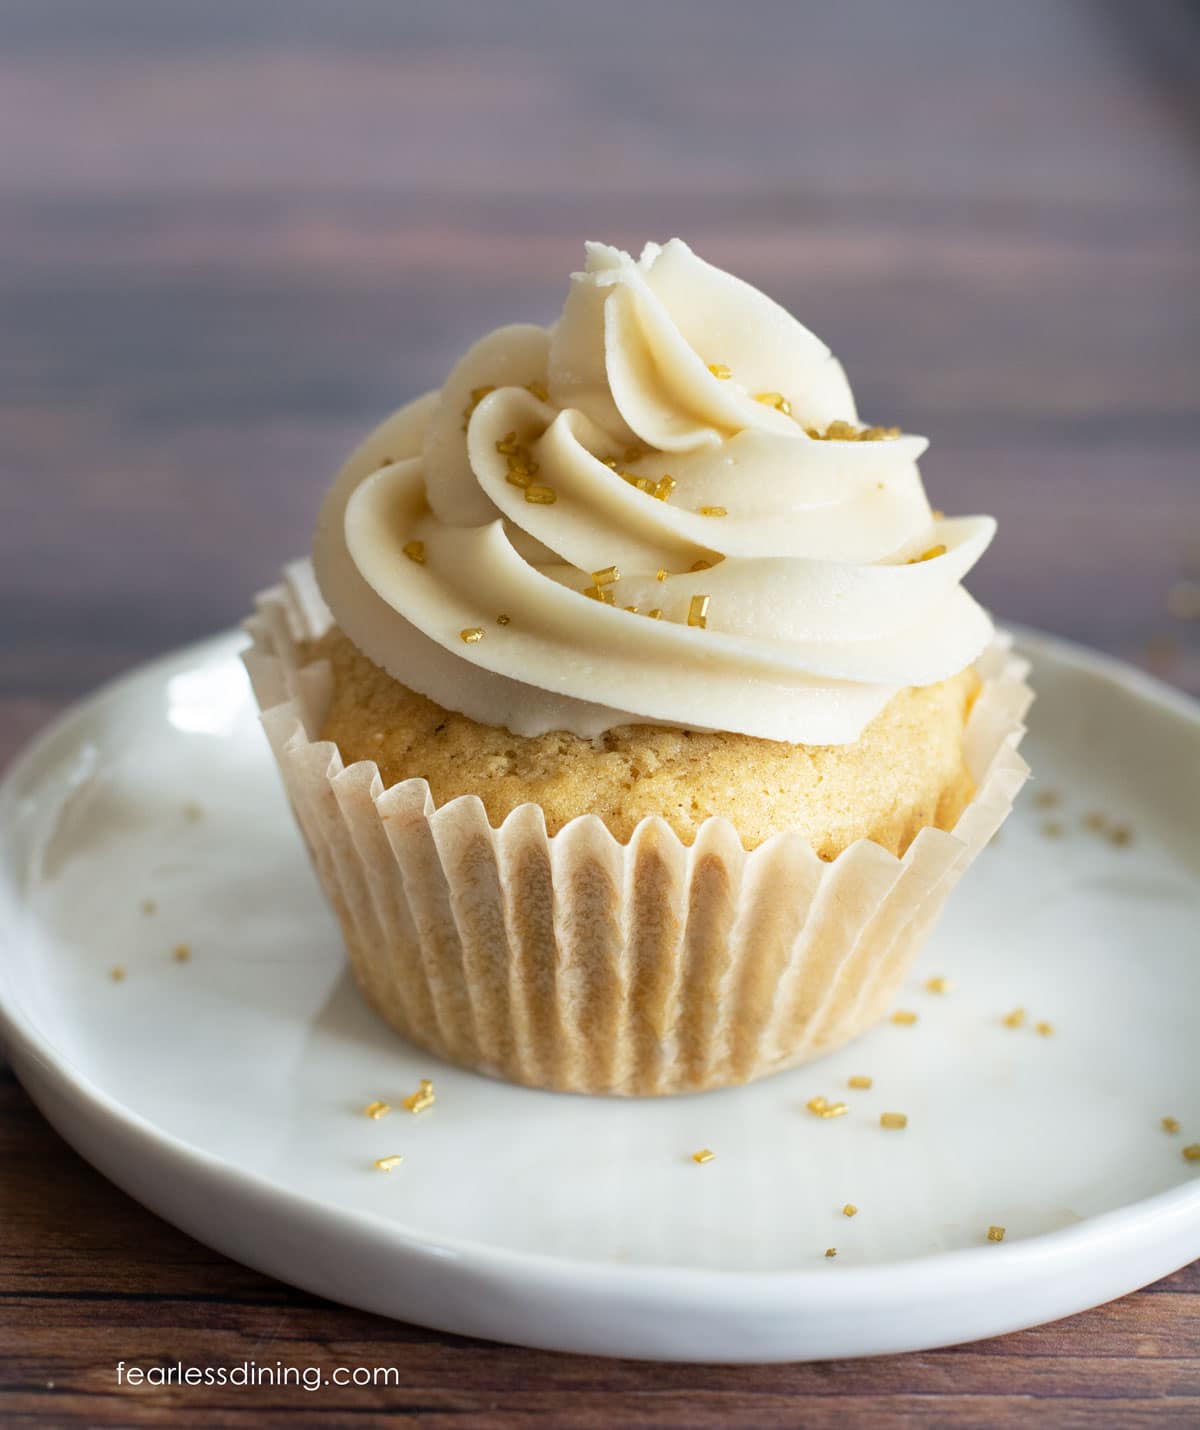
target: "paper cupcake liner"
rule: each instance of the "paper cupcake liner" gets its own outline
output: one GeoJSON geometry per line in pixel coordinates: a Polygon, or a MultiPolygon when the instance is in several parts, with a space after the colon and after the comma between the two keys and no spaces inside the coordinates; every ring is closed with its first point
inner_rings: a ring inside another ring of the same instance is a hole
{"type": "Polygon", "coordinates": [[[460,797],[438,808],[423,778],[385,788],[374,761],[345,766],[335,743],[317,739],[332,691],[328,663],[305,663],[301,643],[321,636],[332,623],[306,562],[295,564],[280,585],[259,596],[245,659],[269,739],[315,868],[340,920],[354,974],[370,1004],[402,1035],[448,1061],[506,1080],[548,1089],[639,1095],[675,1093],[743,1083],[815,1058],[855,1037],[882,1017],[954,884],[1005,819],[1029,769],[1016,750],[1032,694],[1024,679],[1028,668],[1001,635],[976,665],[983,682],[965,728],[965,757],[977,791],[950,832],[926,826],[901,858],[864,839],[825,863],[797,831],[784,831],[747,853],[732,823],[712,817],[687,847],[661,818],[644,819],[626,843],[619,843],[596,815],[583,815],[548,837],[541,807],[526,803],[493,829],[478,797],[460,797]]]}

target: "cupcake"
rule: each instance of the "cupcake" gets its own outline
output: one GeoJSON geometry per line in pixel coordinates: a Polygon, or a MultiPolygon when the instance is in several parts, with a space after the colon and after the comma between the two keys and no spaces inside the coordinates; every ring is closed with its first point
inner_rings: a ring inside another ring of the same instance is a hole
{"type": "Polygon", "coordinates": [[[993,520],[931,512],[916,467],[926,439],[860,423],[843,369],[824,344],[766,296],[701,260],[678,238],[639,257],[592,243],[554,327],[505,326],[472,346],[442,386],[387,418],[348,459],[320,511],[312,558],[259,598],[246,661],[291,804],[343,931],[354,976],[371,1005],[403,1036],[455,1064],[535,1087],[655,1095],[737,1084],[807,1061],[845,1042],[880,1019],[958,877],[1004,820],[1028,770],[1016,751],[1030,697],[1023,664],[960,583],[994,536],[993,520]]]}

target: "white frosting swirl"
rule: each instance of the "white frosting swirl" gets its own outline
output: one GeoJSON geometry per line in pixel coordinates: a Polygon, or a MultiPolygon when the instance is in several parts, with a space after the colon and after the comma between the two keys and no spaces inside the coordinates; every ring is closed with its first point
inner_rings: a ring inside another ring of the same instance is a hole
{"type": "Polygon", "coordinates": [[[590,737],[621,723],[658,722],[816,745],[852,742],[899,688],[949,679],[973,661],[991,638],[991,620],[959,584],[995,533],[992,518],[934,519],[915,464],[928,442],[912,435],[877,441],[815,439],[808,433],[858,421],[845,375],[825,345],[765,295],[702,261],[677,238],[639,258],[593,243],[554,328],[516,325],[494,331],[469,350],[443,386],[389,417],[351,456],[323,506],[314,545],[316,577],[341,629],[380,667],[445,707],[527,737],[559,728],[590,737]],[[596,599],[593,575],[613,566],[621,576],[599,587],[614,603],[596,599]],[[705,625],[688,624],[697,614],[708,596],[705,625]]]}

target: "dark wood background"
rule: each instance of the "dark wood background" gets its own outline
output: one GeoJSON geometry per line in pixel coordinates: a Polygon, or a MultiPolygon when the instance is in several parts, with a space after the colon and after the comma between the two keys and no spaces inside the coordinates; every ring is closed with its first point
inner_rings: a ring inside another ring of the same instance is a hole
{"type": "MultiPolygon", "coordinates": [[[[1200,432],[1200,13],[1182,0],[833,3],[433,0],[206,0],[0,0],[0,762],[64,703],[142,658],[236,621],[282,560],[305,549],[318,498],[342,454],[371,421],[440,377],[468,340],[499,321],[551,318],[586,236],[632,246],[676,233],[791,306],[844,357],[865,414],[933,437],[923,470],[935,505],[996,513],[1002,532],[972,585],[999,612],[1110,650],[1200,692],[1200,432]]],[[[427,1425],[993,1425],[1037,1417],[1055,1426],[1200,1422],[1200,1271],[1195,1267],[1109,1308],[992,1343],[884,1361],[754,1369],[621,1365],[464,1342],[331,1306],[230,1264],[168,1228],[101,1181],[42,1123],[10,1076],[0,1075],[0,1419],[6,1424],[272,1423],[286,1412],[362,1424],[389,1408],[427,1425]],[[115,1361],[229,1363],[245,1360],[400,1365],[402,1390],[117,1392],[115,1361]]]]}

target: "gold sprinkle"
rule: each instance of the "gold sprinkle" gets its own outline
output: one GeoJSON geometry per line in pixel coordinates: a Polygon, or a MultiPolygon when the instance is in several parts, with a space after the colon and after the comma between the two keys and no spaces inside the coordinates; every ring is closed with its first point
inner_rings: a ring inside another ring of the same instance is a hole
{"type": "Polygon", "coordinates": [[[947,550],[946,545],[940,543],[926,549],[920,556],[909,559],[908,564],[919,564],[936,558],[945,554],[947,550]]]}
{"type": "Polygon", "coordinates": [[[1180,1130],[1180,1124],[1178,1120],[1171,1116],[1164,1116],[1161,1120],[1161,1126],[1164,1131],[1170,1134],[1177,1134],[1180,1130]]]}
{"type": "Polygon", "coordinates": [[[895,1112],[883,1112],[880,1117],[880,1124],[881,1128],[892,1130],[900,1130],[907,1127],[907,1114],[895,1112]]]}
{"type": "Polygon", "coordinates": [[[653,494],[655,498],[661,501],[667,501],[676,488],[676,480],[671,476],[666,474],[655,483],[653,494]]]}
{"type": "Polygon", "coordinates": [[[622,461],[627,464],[635,462],[641,459],[645,454],[643,450],[635,445],[626,449],[622,456],[622,461]]]}
{"type": "Polygon", "coordinates": [[[464,643],[471,644],[477,643],[483,639],[485,633],[483,629],[479,627],[465,628],[460,631],[460,638],[464,643]]]}
{"type": "Polygon", "coordinates": [[[608,605],[614,605],[614,597],[612,592],[605,587],[597,586],[592,586],[584,589],[583,594],[592,599],[608,605]]]}
{"type": "Polygon", "coordinates": [[[732,376],[732,371],[728,366],[722,363],[712,363],[707,365],[709,372],[716,378],[720,380],[729,380],[732,376]]]}
{"type": "Polygon", "coordinates": [[[153,915],[157,910],[157,904],[155,900],[151,898],[141,900],[140,909],[144,915],[153,915]]]}
{"type": "Polygon", "coordinates": [[[500,626],[508,626],[511,621],[511,617],[507,614],[502,613],[496,616],[496,624],[500,626]]]}
{"type": "Polygon", "coordinates": [[[1128,826],[1118,825],[1111,828],[1108,833],[1109,840],[1115,847],[1124,847],[1132,841],[1132,832],[1128,826]]]}
{"type": "Polygon", "coordinates": [[[376,1169],[383,1172],[389,1172],[402,1163],[402,1154],[393,1154],[377,1159],[374,1164],[376,1169]]]}
{"type": "Polygon", "coordinates": [[[416,564],[425,564],[426,559],[424,542],[417,540],[411,540],[402,547],[403,554],[416,564]]]}
{"type": "Polygon", "coordinates": [[[436,1100],[432,1081],[428,1079],[420,1079],[417,1091],[404,1098],[403,1105],[410,1113],[420,1113],[433,1105],[436,1100]]]}
{"type": "Polygon", "coordinates": [[[834,1103],[827,1103],[818,1110],[816,1115],[822,1118],[836,1118],[846,1114],[849,1110],[847,1104],[840,1102],[834,1103]]]}
{"type": "Polygon", "coordinates": [[[530,503],[547,505],[554,504],[557,499],[557,494],[554,489],[548,486],[535,484],[528,486],[525,490],[525,500],[530,503]]]}
{"type": "Polygon", "coordinates": [[[495,443],[495,449],[499,454],[509,456],[520,456],[522,449],[517,441],[517,435],[515,430],[509,432],[495,443]]]}
{"type": "Polygon", "coordinates": [[[707,517],[723,517],[727,515],[727,510],[724,506],[710,505],[708,506],[702,506],[699,510],[701,515],[707,517]]]}
{"type": "Polygon", "coordinates": [[[603,459],[603,465],[615,471],[617,467],[617,459],[613,458],[603,459]]]}
{"type": "Polygon", "coordinates": [[[662,618],[663,614],[663,610],[660,608],[652,608],[648,613],[648,617],[651,619],[658,620],[662,618]]]}
{"type": "Polygon", "coordinates": [[[386,1101],[376,1100],[368,1104],[364,1109],[364,1115],[373,1120],[378,1120],[388,1115],[392,1110],[390,1105],[386,1101]]]}
{"type": "Polygon", "coordinates": [[[914,1012],[909,1010],[896,1010],[891,1016],[890,1020],[893,1024],[901,1026],[911,1026],[917,1023],[918,1019],[918,1015],[914,1012]]]}
{"type": "Polygon", "coordinates": [[[532,474],[520,467],[510,467],[506,474],[506,482],[521,490],[527,490],[532,482],[532,474]]]}
{"type": "Polygon", "coordinates": [[[823,430],[812,427],[805,427],[806,435],[815,440],[838,441],[872,441],[891,440],[901,436],[901,431],[897,426],[887,427],[874,426],[861,428],[842,420],[834,420],[823,430]]]}
{"type": "Polygon", "coordinates": [[[190,945],[181,942],[172,949],[172,956],[175,961],[179,963],[185,963],[189,961],[191,957],[190,945]]]}
{"type": "Polygon", "coordinates": [[[864,1075],[853,1075],[848,1078],[848,1085],[851,1089],[860,1090],[869,1090],[873,1085],[873,1081],[872,1077],[864,1075]]]}
{"type": "Polygon", "coordinates": [[[987,1231],[987,1240],[990,1242],[1003,1242],[1006,1230],[1003,1226],[991,1225],[987,1231]]]}
{"type": "Polygon", "coordinates": [[[638,614],[640,609],[635,605],[628,605],[622,608],[629,613],[638,614]]]}
{"type": "Polygon", "coordinates": [[[776,409],[786,416],[791,416],[791,406],[787,399],[779,392],[762,392],[754,395],[754,400],[759,403],[776,409]]]}
{"type": "Polygon", "coordinates": [[[851,1218],[858,1214],[859,1207],[851,1203],[846,1203],[841,1210],[844,1217],[851,1218]]]}
{"type": "Polygon", "coordinates": [[[1026,1011],[1022,1006],[1014,1009],[1002,1019],[1004,1026],[1013,1029],[1023,1026],[1026,1019],[1026,1011]]]}
{"type": "Polygon", "coordinates": [[[806,1104],[807,1109],[813,1113],[819,1115],[828,1104],[828,1100],[823,1095],[816,1095],[808,1100],[806,1104]]]}
{"type": "Polygon", "coordinates": [[[475,409],[484,398],[497,389],[493,386],[482,386],[471,390],[469,403],[463,412],[463,420],[462,431],[467,431],[470,419],[475,409]]]}
{"type": "Polygon", "coordinates": [[[1039,1021],[1034,1026],[1034,1031],[1038,1034],[1045,1037],[1051,1036],[1054,1032],[1054,1027],[1049,1021],[1039,1021]]]}
{"type": "Polygon", "coordinates": [[[927,979],[924,986],[928,992],[940,995],[946,994],[953,987],[951,982],[945,975],[937,975],[927,979]]]}
{"type": "Polygon", "coordinates": [[[592,572],[592,580],[598,588],[618,581],[622,578],[619,569],[613,566],[592,572]]]}
{"type": "Polygon", "coordinates": [[[831,1259],[837,1257],[837,1249],[834,1247],[830,1247],[825,1250],[824,1255],[827,1258],[831,1259]]]}
{"type": "Polygon", "coordinates": [[[638,476],[628,473],[622,473],[623,477],[643,493],[652,496],[657,496],[657,483],[647,476],[638,476]]]}
{"type": "Polygon", "coordinates": [[[536,381],[526,384],[526,390],[542,402],[548,402],[548,390],[542,383],[536,381]]]}
{"type": "Polygon", "coordinates": [[[1183,1159],[1188,1162],[1200,1162],[1200,1143],[1186,1145],[1182,1150],[1183,1159]]]}
{"type": "Polygon", "coordinates": [[[696,573],[705,570],[712,569],[714,563],[702,558],[693,563],[689,569],[690,573],[696,573]]]}
{"type": "Polygon", "coordinates": [[[694,596],[690,599],[687,620],[688,626],[702,629],[706,628],[710,598],[708,594],[694,596]]]}
{"type": "Polygon", "coordinates": [[[656,573],[656,579],[659,583],[664,582],[668,579],[669,572],[664,568],[659,568],[656,573]]]}
{"type": "Polygon", "coordinates": [[[710,1149],[705,1148],[697,1151],[691,1154],[691,1160],[695,1163],[703,1165],[715,1159],[715,1153],[710,1149]]]}
{"type": "Polygon", "coordinates": [[[1041,826],[1041,831],[1045,837],[1053,839],[1061,838],[1064,833],[1064,828],[1061,822],[1057,820],[1045,820],[1041,826]]]}
{"type": "Polygon", "coordinates": [[[1048,809],[1058,806],[1061,801],[1061,795],[1057,790],[1050,788],[1035,791],[1033,802],[1037,808],[1048,809]]]}
{"type": "Polygon", "coordinates": [[[110,973],[110,977],[113,982],[121,982],[125,980],[126,975],[126,971],[123,966],[118,965],[111,968],[110,973]]]}

